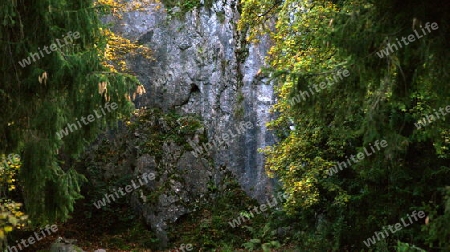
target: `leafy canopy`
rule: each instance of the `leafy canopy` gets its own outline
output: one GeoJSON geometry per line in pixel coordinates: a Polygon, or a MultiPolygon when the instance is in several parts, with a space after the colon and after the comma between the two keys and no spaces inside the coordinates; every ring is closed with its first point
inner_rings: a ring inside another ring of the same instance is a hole
{"type": "Polygon", "coordinates": [[[449,4],[434,2],[384,0],[380,1],[356,0],[330,1],[270,0],[266,1],[243,0],[239,27],[244,30],[249,28],[248,41],[257,41],[264,35],[269,35],[273,43],[268,56],[269,72],[277,86],[278,101],[273,110],[279,117],[268,125],[274,129],[280,141],[274,146],[266,148],[268,174],[279,178],[284,188],[291,196],[285,205],[288,212],[299,217],[303,229],[331,242],[334,250],[352,247],[365,248],[362,242],[384,226],[394,224],[412,210],[424,210],[432,221],[421,233],[418,224],[387,239],[389,245],[397,244],[395,239],[417,243],[422,246],[446,248],[450,245],[449,239],[435,234],[446,232],[436,219],[448,220],[448,212],[443,216],[445,202],[442,192],[448,183],[449,169],[449,116],[418,129],[414,123],[426,116],[450,104],[448,84],[450,78],[445,67],[449,64],[449,42],[447,33],[449,4]],[[385,139],[387,147],[331,176],[327,173],[331,167],[362,151],[371,143],[385,139]],[[421,31],[426,22],[436,22],[440,28],[380,59],[377,53],[399,39],[421,31]],[[298,102],[292,102],[294,97],[321,82],[334,83],[298,102]],[[351,75],[337,82],[332,80],[336,72],[347,69],[351,75]],[[323,216],[327,224],[324,229],[317,232],[317,215],[323,216]]]}

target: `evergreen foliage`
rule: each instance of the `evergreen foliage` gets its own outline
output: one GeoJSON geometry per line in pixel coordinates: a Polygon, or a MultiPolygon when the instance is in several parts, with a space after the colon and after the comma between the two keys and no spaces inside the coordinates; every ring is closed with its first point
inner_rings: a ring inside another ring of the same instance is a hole
{"type": "Polygon", "coordinates": [[[4,140],[0,144],[0,153],[9,153],[20,150],[23,164],[19,174],[26,212],[35,226],[67,219],[75,201],[81,197],[79,187],[84,178],[72,169],[73,161],[83,149],[98,133],[99,129],[107,125],[113,126],[117,117],[127,117],[132,107],[128,94],[133,91],[138,83],[137,79],[129,75],[111,73],[102,63],[106,60],[104,52],[107,44],[107,39],[101,31],[101,25],[98,16],[106,13],[107,8],[102,5],[94,5],[92,0],[73,1],[69,0],[45,0],[39,1],[17,0],[5,0],[0,13],[0,54],[3,59],[0,63],[0,103],[4,106],[0,123],[0,137],[4,140]],[[84,126],[60,140],[56,133],[71,123],[76,123],[76,119],[93,114],[93,110],[104,106],[106,101],[118,103],[118,109],[84,126]],[[29,65],[22,68],[18,62],[36,52],[40,51],[66,36],[69,32],[78,32],[80,37],[48,54],[43,51],[44,56],[29,65]],[[107,90],[97,90],[102,82],[107,84],[107,90]]]}

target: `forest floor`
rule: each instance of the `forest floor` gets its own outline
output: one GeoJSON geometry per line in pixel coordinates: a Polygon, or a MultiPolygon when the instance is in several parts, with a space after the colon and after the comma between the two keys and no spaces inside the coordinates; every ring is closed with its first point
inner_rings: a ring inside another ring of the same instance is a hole
{"type": "MultiPolygon", "coordinates": [[[[132,211],[127,205],[114,206],[110,209],[94,211],[81,199],[76,205],[71,219],[64,223],[58,224],[58,231],[46,237],[37,243],[20,251],[22,252],[47,252],[53,242],[59,237],[77,240],[74,244],[88,252],[92,252],[98,249],[103,249],[109,252],[121,252],[125,251],[140,252],[157,252],[182,251],[177,249],[182,244],[191,243],[194,247],[193,251],[213,251],[217,252],[238,251],[249,251],[249,249],[242,249],[241,244],[254,238],[251,233],[244,231],[245,227],[229,230],[225,230],[228,225],[228,217],[222,216],[223,206],[219,207],[219,211],[215,211],[210,208],[201,209],[181,218],[176,224],[177,234],[170,237],[170,248],[163,250],[154,249],[157,242],[155,235],[132,211]],[[212,223],[219,218],[220,226],[209,226],[205,228],[204,223],[212,223]]],[[[261,230],[260,224],[267,222],[267,217],[261,216],[245,224],[261,230]]],[[[288,243],[277,249],[270,249],[275,252],[295,251],[294,246],[288,243]]],[[[14,240],[27,239],[33,232],[22,232],[14,236],[14,240]]],[[[252,251],[264,251],[256,248],[252,251]]],[[[10,245],[15,245],[14,242],[10,241],[10,245]]],[[[236,212],[231,215],[240,214],[236,212]]]]}

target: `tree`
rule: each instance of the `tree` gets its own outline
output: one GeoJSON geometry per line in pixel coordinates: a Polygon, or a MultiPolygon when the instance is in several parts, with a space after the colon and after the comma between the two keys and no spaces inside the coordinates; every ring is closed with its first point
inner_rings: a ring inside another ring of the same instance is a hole
{"type": "MultiPolygon", "coordinates": [[[[114,126],[118,118],[127,117],[133,108],[129,94],[133,92],[139,83],[136,78],[128,74],[112,73],[106,65],[110,64],[105,56],[108,38],[105,33],[105,27],[99,22],[99,15],[107,13],[108,8],[91,0],[34,1],[22,0],[5,0],[0,13],[0,54],[4,60],[0,62],[1,83],[0,88],[0,99],[3,109],[0,125],[0,137],[4,140],[0,144],[0,153],[20,153],[22,164],[19,175],[20,187],[22,191],[25,209],[34,226],[66,220],[73,209],[74,202],[80,198],[80,183],[85,179],[72,168],[73,162],[87,144],[91,142],[106,125],[114,126]],[[114,102],[118,108],[100,112],[112,107],[114,102]],[[94,115],[94,120],[89,119],[88,115],[94,115]],[[61,133],[66,128],[66,134],[61,133]]],[[[138,86],[142,94],[142,86],[138,86]]]]}
{"type": "Polygon", "coordinates": [[[276,131],[280,141],[277,145],[266,149],[268,174],[279,178],[292,197],[285,204],[290,213],[298,216],[308,233],[321,236],[317,241],[327,241],[336,250],[366,248],[362,242],[384,226],[395,224],[411,210],[424,210],[431,220],[425,232],[420,233],[420,226],[416,225],[388,238],[388,244],[394,245],[396,239],[436,249],[448,248],[450,241],[437,233],[447,233],[435,219],[448,219],[448,209],[444,218],[445,201],[441,193],[448,184],[449,166],[449,127],[444,118],[418,130],[414,123],[450,104],[447,71],[449,41],[445,31],[449,23],[446,14],[450,7],[447,3],[412,1],[406,3],[394,0],[372,1],[262,1],[244,0],[242,4],[242,17],[239,27],[250,26],[249,39],[256,39],[267,31],[275,44],[269,52],[270,73],[277,78],[279,101],[273,108],[280,116],[269,125],[276,131]],[[387,141],[387,147],[350,164],[346,161],[381,139],[387,141]],[[400,46],[397,41],[416,32],[423,35],[416,42],[400,46]],[[316,215],[324,215],[329,224],[317,235],[316,215]],[[347,162],[347,167],[330,176],[330,168],[341,162],[347,162]],[[439,29],[423,34],[422,29],[427,24],[437,23],[439,29]],[[276,19],[264,19],[270,5],[275,12],[276,19]],[[334,78],[346,70],[350,75],[344,78],[334,78]],[[389,53],[380,57],[382,49],[389,53]],[[291,123],[296,127],[289,131],[291,123]],[[261,27],[275,27],[266,30],[261,27]]]}

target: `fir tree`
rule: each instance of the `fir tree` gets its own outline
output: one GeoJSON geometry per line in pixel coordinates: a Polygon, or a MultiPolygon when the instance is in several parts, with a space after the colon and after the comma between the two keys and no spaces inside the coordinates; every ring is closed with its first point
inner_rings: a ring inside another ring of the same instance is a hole
{"type": "Polygon", "coordinates": [[[128,116],[133,107],[128,95],[135,90],[138,80],[130,75],[113,73],[105,65],[105,52],[107,41],[98,16],[107,12],[105,6],[97,5],[91,0],[42,0],[37,1],[23,0],[4,0],[0,12],[0,72],[1,76],[0,91],[0,103],[3,107],[0,125],[0,153],[11,153],[19,151],[23,163],[19,175],[26,211],[34,226],[66,220],[73,209],[74,202],[80,198],[80,184],[84,178],[72,169],[73,160],[79,155],[85,145],[94,139],[102,128],[108,125],[113,126],[118,118],[128,116]],[[61,138],[56,134],[70,123],[74,123],[104,107],[106,102],[118,104],[118,108],[61,138]],[[51,49],[51,45],[62,41],[65,37],[68,42],[61,46],[57,46],[56,50],[51,49]],[[18,63],[34,55],[31,63],[26,65],[18,63]],[[80,37],[70,40],[66,37],[76,32],[80,37]]]}

